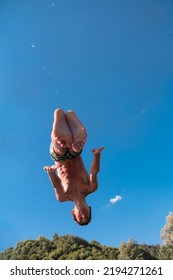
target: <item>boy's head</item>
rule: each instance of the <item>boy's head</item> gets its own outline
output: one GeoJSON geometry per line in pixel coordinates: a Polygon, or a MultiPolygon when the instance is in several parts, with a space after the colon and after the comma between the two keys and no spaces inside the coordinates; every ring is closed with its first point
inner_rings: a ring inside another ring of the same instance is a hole
{"type": "Polygon", "coordinates": [[[80,225],[82,226],[85,225],[89,224],[91,220],[91,207],[86,204],[86,206],[82,208],[78,209],[75,206],[74,209],[72,210],[72,214],[74,221],[75,221],[80,225]]]}

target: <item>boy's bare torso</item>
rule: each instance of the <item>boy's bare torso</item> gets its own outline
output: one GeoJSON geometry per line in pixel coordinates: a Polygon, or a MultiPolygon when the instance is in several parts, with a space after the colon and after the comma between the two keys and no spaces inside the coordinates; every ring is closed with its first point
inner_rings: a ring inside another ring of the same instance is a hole
{"type": "Polygon", "coordinates": [[[82,159],[81,156],[79,156],[71,160],[66,160],[62,162],[56,162],[58,174],[59,179],[60,179],[64,194],[67,200],[73,200],[74,198],[75,197],[80,195],[81,194],[85,196],[88,194],[89,186],[89,176],[87,170],[86,170],[82,159]]]}

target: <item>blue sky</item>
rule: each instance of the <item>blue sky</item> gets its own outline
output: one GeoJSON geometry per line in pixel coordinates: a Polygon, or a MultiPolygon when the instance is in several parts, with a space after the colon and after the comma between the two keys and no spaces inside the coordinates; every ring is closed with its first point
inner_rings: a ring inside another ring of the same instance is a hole
{"type": "Polygon", "coordinates": [[[73,0],[43,0],[22,0],[14,1],[2,0],[0,6],[0,30],[1,36],[0,59],[0,178],[0,252],[7,247],[15,246],[18,241],[38,238],[41,234],[50,239],[55,232],[60,235],[71,234],[79,236],[89,241],[96,240],[102,244],[118,247],[122,242],[132,238],[140,243],[153,244],[161,244],[160,231],[163,227],[169,211],[173,211],[173,149],[172,145],[173,141],[173,93],[173,2],[166,0],[104,0],[89,0],[85,1],[73,0]],[[54,192],[46,174],[43,170],[43,166],[53,164],[48,152],[54,110],[58,107],[75,111],[86,126],[88,133],[88,139],[82,155],[88,170],[92,159],[91,149],[104,145],[99,176],[99,189],[87,199],[93,210],[92,223],[85,227],[78,226],[71,218],[72,203],[58,203],[54,196],[54,192]],[[118,196],[122,198],[116,202],[111,204],[110,199],[118,196]]]}

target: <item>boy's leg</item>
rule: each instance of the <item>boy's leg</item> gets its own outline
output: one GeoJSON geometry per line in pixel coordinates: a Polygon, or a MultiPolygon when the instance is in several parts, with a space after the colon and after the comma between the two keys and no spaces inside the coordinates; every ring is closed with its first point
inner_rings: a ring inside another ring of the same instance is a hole
{"type": "Polygon", "coordinates": [[[72,146],[72,150],[76,152],[80,152],[83,147],[85,144],[87,136],[87,133],[85,128],[81,121],[78,118],[75,113],[71,110],[70,110],[66,112],[66,116],[67,122],[70,128],[72,134],[73,140],[72,146]]]}
{"type": "Polygon", "coordinates": [[[56,109],[54,113],[54,118],[53,127],[51,135],[51,139],[52,141],[53,147],[56,153],[60,155],[64,155],[68,147],[71,147],[72,143],[72,135],[67,122],[64,111],[60,109],[56,109]]]}

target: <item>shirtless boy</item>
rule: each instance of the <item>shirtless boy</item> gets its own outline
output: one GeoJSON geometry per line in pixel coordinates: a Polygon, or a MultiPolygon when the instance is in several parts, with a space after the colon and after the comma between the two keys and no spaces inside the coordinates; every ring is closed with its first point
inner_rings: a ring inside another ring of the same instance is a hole
{"type": "Polygon", "coordinates": [[[82,150],[85,144],[87,136],[86,130],[84,126],[73,111],[70,110],[65,113],[62,109],[56,109],[54,113],[54,118],[53,127],[51,135],[50,155],[55,162],[55,164],[51,166],[45,166],[44,168],[47,172],[55,191],[55,195],[58,201],[63,202],[70,201],[74,201],[74,208],[72,212],[73,217],[76,222],[81,225],[86,225],[90,222],[91,216],[91,207],[88,206],[86,202],[86,196],[94,192],[98,187],[97,175],[100,168],[100,159],[101,153],[104,147],[92,150],[93,158],[90,169],[90,176],[85,168],[83,161],[81,157],[82,150]]]}

